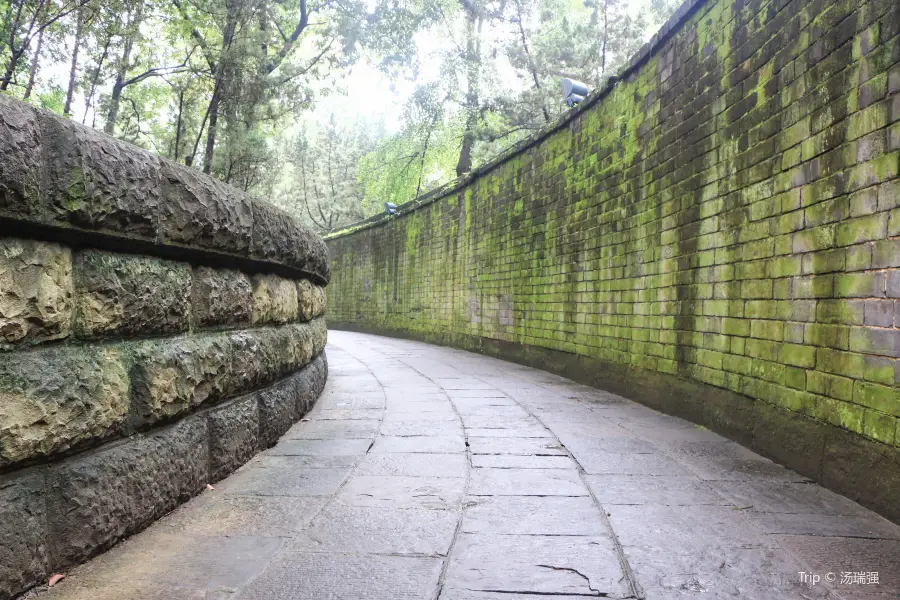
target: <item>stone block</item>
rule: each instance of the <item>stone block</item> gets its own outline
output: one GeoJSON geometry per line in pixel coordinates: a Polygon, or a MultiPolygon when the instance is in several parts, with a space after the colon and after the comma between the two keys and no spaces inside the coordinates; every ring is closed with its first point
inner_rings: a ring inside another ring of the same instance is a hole
{"type": "Polygon", "coordinates": [[[60,571],[110,547],[117,541],[142,529],[203,489],[208,480],[208,436],[206,420],[198,415],[147,436],[137,436],[107,446],[95,452],[75,457],[52,467],[48,475],[48,515],[52,570],[60,571]]]}
{"type": "Polygon", "coordinates": [[[233,348],[232,363],[232,386],[234,391],[239,393],[264,386],[288,374],[299,365],[301,339],[295,339],[295,331],[290,325],[280,327],[270,327],[234,332],[230,334],[229,340],[233,348]]]}
{"type": "Polygon", "coordinates": [[[48,556],[45,499],[45,478],[43,473],[38,471],[24,471],[0,478],[0,598],[11,598],[20,592],[40,582],[48,572],[48,556]]]}
{"type": "Polygon", "coordinates": [[[129,524],[129,534],[143,529],[204,489],[209,480],[208,420],[199,415],[186,418],[169,427],[153,431],[141,440],[137,449],[141,454],[132,461],[134,467],[129,480],[129,495],[131,499],[131,516],[129,524]]]}
{"type": "Polygon", "coordinates": [[[239,271],[227,269],[215,269],[201,266],[193,269],[192,299],[193,311],[193,322],[195,327],[209,327],[218,325],[229,326],[249,323],[253,304],[252,295],[252,287],[249,277],[239,271]]]}
{"type": "Polygon", "coordinates": [[[248,461],[261,448],[258,437],[260,423],[258,394],[254,393],[213,408],[208,412],[209,438],[210,481],[219,481],[248,461]]]}
{"type": "Polygon", "coordinates": [[[314,285],[305,279],[301,279],[296,282],[298,299],[298,315],[301,320],[308,321],[314,317],[315,299],[313,290],[314,285]]]}
{"type": "Polygon", "coordinates": [[[69,248],[57,244],[12,238],[0,238],[0,348],[18,343],[39,342],[67,337],[70,333],[72,309],[72,256],[69,248]]]}
{"type": "Polygon", "coordinates": [[[176,244],[245,255],[250,249],[251,234],[253,229],[253,212],[250,200],[236,189],[226,185],[211,177],[164,159],[161,161],[162,177],[162,197],[160,215],[162,241],[176,244]]]}
{"type": "MultiPolygon", "coordinates": [[[[237,366],[233,364],[233,352],[229,337],[223,333],[203,336],[173,338],[143,342],[136,346],[134,363],[131,374],[132,384],[132,407],[131,416],[134,426],[138,427],[168,419],[178,414],[195,408],[208,401],[213,401],[227,397],[240,387],[232,373],[237,366]]],[[[248,357],[249,365],[260,359],[248,357]]]]}
{"type": "Polygon", "coordinates": [[[129,377],[120,352],[113,347],[56,347],[27,352],[12,353],[0,360],[0,467],[42,457],[98,441],[119,433],[125,423],[129,405],[129,377]]]}
{"type": "Polygon", "coordinates": [[[132,511],[128,488],[128,478],[134,466],[132,461],[139,457],[139,439],[130,439],[110,445],[98,452],[78,456],[54,466],[48,474],[47,500],[51,569],[57,571],[78,563],[110,547],[128,533],[132,511]]]}
{"type": "Polygon", "coordinates": [[[259,274],[252,277],[253,292],[252,313],[252,320],[253,324],[287,323],[297,320],[298,306],[298,289],[294,281],[269,274],[259,274]]]}
{"type": "Polygon", "coordinates": [[[39,119],[46,170],[46,183],[44,201],[33,221],[51,225],[66,225],[103,232],[108,234],[155,241],[157,237],[158,215],[161,188],[159,159],[152,154],[48,112],[40,112],[39,119]]]}
{"type": "Polygon", "coordinates": [[[321,286],[314,286],[313,288],[314,300],[314,316],[321,316],[325,314],[327,306],[327,302],[326,289],[321,286]]]}
{"type": "Polygon", "coordinates": [[[78,337],[89,339],[111,336],[131,336],[183,332],[189,328],[191,287],[191,269],[187,263],[169,261],[143,256],[122,254],[92,250],[77,253],[74,264],[75,300],[74,330],[78,337]]]}
{"type": "Polygon", "coordinates": [[[301,372],[303,376],[298,383],[297,410],[297,421],[311,409],[322,392],[327,381],[328,366],[327,359],[324,350],[301,372]]]}
{"type": "Polygon", "coordinates": [[[259,392],[259,440],[261,449],[273,446],[278,440],[293,424],[297,417],[297,398],[301,389],[299,385],[305,369],[259,392]]]}
{"type": "Polygon", "coordinates": [[[0,155],[3,159],[0,163],[0,215],[28,219],[37,213],[40,200],[43,169],[41,161],[43,153],[36,113],[30,107],[7,96],[0,94],[0,155]]]}
{"type": "Polygon", "coordinates": [[[251,256],[256,259],[279,263],[299,269],[307,273],[316,275],[320,280],[327,281],[330,277],[330,268],[327,249],[323,241],[310,230],[300,225],[285,212],[271,205],[260,202],[253,202],[253,230],[251,256]]]}

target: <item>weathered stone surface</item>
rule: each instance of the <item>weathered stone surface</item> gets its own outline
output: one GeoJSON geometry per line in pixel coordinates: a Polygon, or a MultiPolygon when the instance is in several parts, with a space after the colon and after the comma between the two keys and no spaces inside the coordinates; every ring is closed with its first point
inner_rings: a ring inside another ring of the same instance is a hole
{"type": "Polygon", "coordinates": [[[161,188],[159,159],[149,153],[48,112],[40,112],[39,117],[47,174],[44,205],[40,207],[36,221],[52,225],[69,225],[116,235],[152,240],[157,238],[158,212],[161,188]]]}
{"type": "Polygon", "coordinates": [[[162,240],[167,242],[241,254],[249,252],[251,235],[253,228],[253,214],[250,200],[237,190],[197,171],[179,166],[163,158],[161,162],[163,190],[160,217],[162,240]]]}
{"type": "Polygon", "coordinates": [[[324,387],[327,377],[327,358],[323,350],[308,364],[299,371],[288,378],[285,383],[293,389],[295,403],[293,420],[296,421],[302,418],[312,407],[324,387]]]}
{"type": "Polygon", "coordinates": [[[48,520],[50,535],[51,569],[58,570],[77,563],[109,547],[127,534],[132,513],[127,481],[133,469],[133,461],[139,458],[139,440],[132,439],[115,444],[99,452],[79,456],[55,466],[48,475],[48,520]]]}
{"type": "Polygon", "coordinates": [[[208,424],[206,419],[198,415],[184,419],[169,427],[154,431],[142,439],[139,448],[142,457],[134,461],[135,466],[129,482],[129,493],[132,499],[130,533],[143,529],[201,491],[209,480],[208,424]]]}
{"type": "Polygon", "coordinates": [[[302,378],[308,377],[307,367],[298,373],[283,380],[259,392],[259,441],[261,449],[273,446],[284,433],[288,431],[296,419],[298,395],[301,390],[299,383],[302,378]]]}
{"type": "Polygon", "coordinates": [[[212,268],[200,266],[193,269],[192,299],[194,327],[209,327],[219,325],[229,326],[249,323],[253,306],[252,287],[249,277],[237,270],[212,268]]]}
{"type": "Polygon", "coordinates": [[[320,316],[325,314],[327,303],[326,291],[324,287],[320,286],[313,286],[313,298],[314,296],[313,310],[314,316],[320,316]]]}
{"type": "Polygon", "coordinates": [[[35,471],[27,471],[0,478],[0,598],[9,598],[39,582],[47,572],[48,558],[44,488],[45,479],[43,473],[35,471]]]}
{"type": "Polygon", "coordinates": [[[298,306],[298,293],[297,286],[293,281],[273,275],[260,275],[253,276],[252,281],[253,288],[252,319],[253,324],[287,323],[297,320],[298,306]]]}
{"type": "Polygon", "coordinates": [[[233,349],[233,360],[232,364],[233,386],[235,390],[244,391],[261,387],[282,377],[296,369],[302,362],[302,342],[304,331],[296,329],[292,326],[283,326],[241,331],[232,333],[229,338],[233,349]]]}
{"type": "Polygon", "coordinates": [[[98,452],[76,457],[53,467],[48,476],[48,503],[52,570],[61,570],[107,548],[123,537],[135,533],[200,491],[207,481],[207,425],[205,419],[199,416],[190,418],[146,437],[138,436],[111,445],[98,452]]]}
{"type": "Polygon", "coordinates": [[[138,426],[170,418],[180,413],[196,407],[208,401],[227,397],[235,388],[235,379],[232,375],[233,357],[229,338],[221,333],[203,336],[147,341],[137,346],[132,375],[132,418],[138,426]]]}
{"type": "Polygon", "coordinates": [[[251,250],[251,256],[258,259],[279,262],[315,275],[327,282],[330,277],[330,268],[326,246],[313,232],[299,224],[283,211],[271,205],[260,202],[253,202],[253,240],[251,250]]]}
{"type": "Polygon", "coordinates": [[[250,459],[260,448],[258,436],[259,432],[259,407],[258,394],[254,393],[234,400],[210,410],[208,415],[209,429],[209,437],[210,481],[216,481],[222,479],[250,459]]]}
{"type": "Polygon", "coordinates": [[[74,329],[77,336],[90,339],[111,335],[128,336],[183,332],[189,328],[191,288],[191,269],[187,263],[169,261],[143,256],[88,250],[75,255],[74,276],[76,297],[74,329]]]}
{"type": "Polygon", "coordinates": [[[113,348],[103,347],[95,348],[61,347],[9,354],[0,361],[0,466],[45,456],[90,442],[95,444],[101,439],[119,432],[126,419],[128,408],[129,377],[120,352],[113,348]]]}
{"type": "Polygon", "coordinates": [[[326,282],[331,274],[324,241],[285,212],[195,170],[180,165],[62,117],[5,96],[0,99],[0,216],[49,227],[68,239],[82,239],[91,232],[101,233],[104,244],[116,243],[111,238],[131,238],[161,245],[163,254],[171,257],[174,247],[190,248],[195,255],[217,254],[272,263],[310,274],[317,281],[326,282]]]}
{"type": "Polygon", "coordinates": [[[69,335],[71,326],[72,300],[72,258],[70,249],[57,244],[12,238],[0,238],[0,348],[22,342],[35,342],[63,338],[69,335]]]}
{"type": "Polygon", "coordinates": [[[0,154],[3,158],[0,162],[0,215],[15,217],[29,217],[35,213],[39,201],[42,176],[41,158],[42,151],[36,114],[31,108],[4,95],[0,95],[0,154]]]}
{"type": "Polygon", "coordinates": [[[230,397],[268,385],[304,366],[324,348],[327,338],[324,319],[317,319],[310,323],[295,324],[149,341],[137,344],[132,372],[133,405],[132,416],[135,425],[140,426],[167,419],[205,403],[230,397]]]}
{"type": "Polygon", "coordinates": [[[299,280],[297,284],[300,318],[306,321],[325,314],[326,308],[326,291],[324,287],[313,284],[307,280],[299,280]]]}
{"type": "Polygon", "coordinates": [[[315,316],[314,309],[315,298],[313,290],[314,285],[305,279],[296,281],[298,301],[298,314],[300,319],[304,321],[309,321],[315,316]]]}

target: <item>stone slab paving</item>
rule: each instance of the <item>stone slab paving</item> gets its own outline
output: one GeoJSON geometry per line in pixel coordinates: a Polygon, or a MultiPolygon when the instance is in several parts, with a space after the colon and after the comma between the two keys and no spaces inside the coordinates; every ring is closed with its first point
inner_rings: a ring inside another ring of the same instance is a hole
{"type": "Polygon", "coordinates": [[[543,596],[564,600],[595,597],[661,599],[883,599],[900,597],[900,527],[714,433],[608,393],[579,385],[548,373],[468,353],[418,343],[344,332],[329,332],[330,380],[315,409],[274,447],[148,529],[70,573],[60,585],[31,593],[45,599],[424,600],[527,600],[543,596]],[[879,583],[842,582],[842,572],[878,574],[879,583]]]}

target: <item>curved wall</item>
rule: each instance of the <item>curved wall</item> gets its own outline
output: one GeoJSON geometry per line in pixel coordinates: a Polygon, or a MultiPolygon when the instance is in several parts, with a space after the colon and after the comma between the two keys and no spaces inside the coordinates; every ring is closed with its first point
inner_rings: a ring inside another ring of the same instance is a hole
{"type": "Polygon", "coordinates": [[[330,326],[419,338],[517,360],[605,388],[713,428],[900,522],[900,235],[900,5],[890,0],[695,0],[687,3],[608,88],[601,90],[551,128],[463,180],[402,207],[398,217],[376,217],[327,239],[334,267],[328,314],[330,326]]]}
{"type": "Polygon", "coordinates": [[[327,376],[324,286],[330,276],[325,243],[281,212],[212,179],[55,116],[0,95],[0,599],[9,598],[141,530],[274,443],[309,409],[323,388],[327,376]]]}

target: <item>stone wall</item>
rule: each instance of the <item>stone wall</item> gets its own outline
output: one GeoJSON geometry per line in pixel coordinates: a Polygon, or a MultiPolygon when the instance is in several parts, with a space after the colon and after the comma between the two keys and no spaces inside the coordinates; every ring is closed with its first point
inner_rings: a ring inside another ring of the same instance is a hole
{"type": "Polygon", "coordinates": [[[0,599],[9,598],[137,532],[237,468],[257,452],[274,444],[310,407],[323,388],[327,374],[324,286],[330,277],[325,243],[281,212],[216,181],[55,116],[0,96],[0,599]]]}
{"type": "Polygon", "coordinates": [[[335,269],[328,315],[332,326],[414,337],[514,359],[614,391],[713,428],[900,522],[900,123],[900,5],[894,0],[691,0],[611,84],[548,129],[463,180],[400,208],[400,216],[373,218],[327,240],[335,269]]]}

